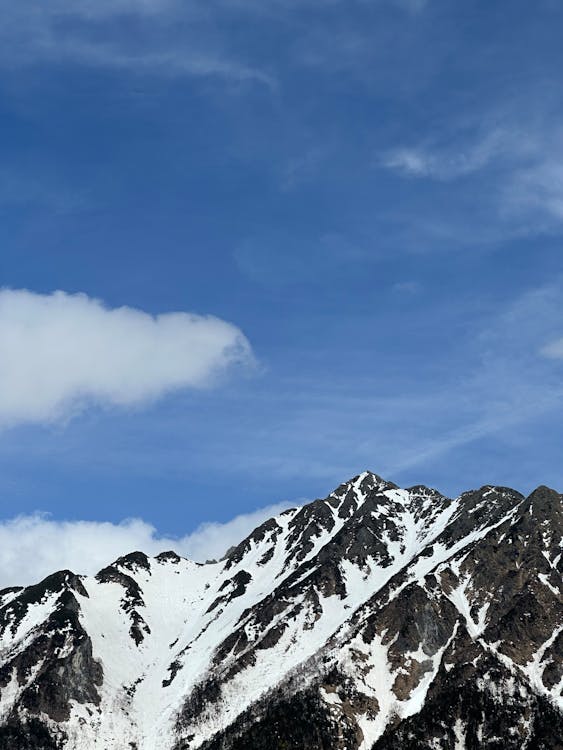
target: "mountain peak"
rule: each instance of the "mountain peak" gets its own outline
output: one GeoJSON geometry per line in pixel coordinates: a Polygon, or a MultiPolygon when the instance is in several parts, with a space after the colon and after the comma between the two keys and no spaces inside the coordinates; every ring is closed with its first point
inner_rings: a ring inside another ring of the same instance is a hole
{"type": "Polygon", "coordinates": [[[549,487],[544,485],[539,485],[526,499],[527,501],[541,504],[543,506],[548,506],[554,508],[559,508],[561,501],[561,494],[549,487]]]}
{"type": "Polygon", "coordinates": [[[368,470],[343,483],[329,495],[265,521],[216,564],[196,565],[169,551],[150,559],[141,551],[122,556],[91,578],[62,570],[35,586],[0,592],[0,748],[63,750],[129,747],[138,750],[294,750],[397,750],[408,747],[461,747],[494,745],[500,735],[507,750],[535,747],[557,750],[563,731],[563,594],[561,582],[562,496],[542,486],[526,498],[509,488],[486,485],[452,500],[421,484],[403,490],[368,470]]]}

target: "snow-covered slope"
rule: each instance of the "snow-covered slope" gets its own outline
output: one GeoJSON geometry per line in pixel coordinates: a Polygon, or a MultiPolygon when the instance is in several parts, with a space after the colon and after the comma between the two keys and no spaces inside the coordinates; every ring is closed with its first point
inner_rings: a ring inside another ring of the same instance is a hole
{"type": "Polygon", "coordinates": [[[487,486],[451,501],[425,486],[403,490],[367,471],[339,487],[330,496],[266,521],[218,563],[197,564],[169,552],[150,559],[138,551],[119,559],[92,578],[61,571],[36,586],[0,592],[0,749],[209,750],[423,748],[563,748],[563,616],[562,555],[563,511],[561,495],[542,486],[527,499],[511,489],[487,486]]]}

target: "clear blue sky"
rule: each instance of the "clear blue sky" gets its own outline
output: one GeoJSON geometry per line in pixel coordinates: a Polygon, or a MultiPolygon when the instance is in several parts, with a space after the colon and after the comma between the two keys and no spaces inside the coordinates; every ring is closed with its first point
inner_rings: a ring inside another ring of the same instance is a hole
{"type": "Polygon", "coordinates": [[[15,423],[0,432],[0,515],[4,518],[40,510],[59,518],[117,521],[138,515],[169,535],[187,532],[203,520],[221,520],[279,501],[322,496],[340,481],[368,467],[400,484],[428,483],[449,494],[492,481],[526,491],[542,482],[562,488],[563,388],[563,85],[563,5],[559,2],[415,0],[96,0],[13,3],[0,0],[0,232],[1,286],[44,294],[60,290],[102,300],[109,308],[128,306],[153,315],[175,311],[214,315],[237,326],[249,340],[257,365],[236,367],[206,390],[183,388],[131,408],[94,404],[68,419],[15,423]]]}

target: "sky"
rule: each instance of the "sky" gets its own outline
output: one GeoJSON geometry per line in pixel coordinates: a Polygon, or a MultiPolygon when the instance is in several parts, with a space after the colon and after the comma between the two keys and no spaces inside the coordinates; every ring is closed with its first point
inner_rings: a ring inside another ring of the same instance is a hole
{"type": "Polygon", "coordinates": [[[339,483],[368,468],[404,487],[424,482],[450,495],[491,482],[528,492],[541,483],[563,489],[560,448],[563,438],[563,47],[563,6],[554,0],[451,3],[446,0],[92,0],[13,3],[0,0],[0,511],[2,580],[16,583],[64,565],[87,571],[121,551],[175,546],[194,557],[214,557],[272,512],[328,494],[339,483]]]}

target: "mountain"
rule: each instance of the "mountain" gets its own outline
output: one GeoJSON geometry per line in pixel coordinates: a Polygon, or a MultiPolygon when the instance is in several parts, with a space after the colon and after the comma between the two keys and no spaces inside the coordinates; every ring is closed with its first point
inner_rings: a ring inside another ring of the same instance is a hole
{"type": "Polygon", "coordinates": [[[344,483],[327,497],[268,520],[218,562],[197,564],[168,551],[150,559],[139,551],[120,558],[91,578],[60,570],[35,586],[0,591],[0,750],[401,750],[420,749],[563,750],[563,495],[541,486],[527,498],[509,488],[486,486],[452,500],[422,485],[403,490],[368,471],[344,483]]]}

